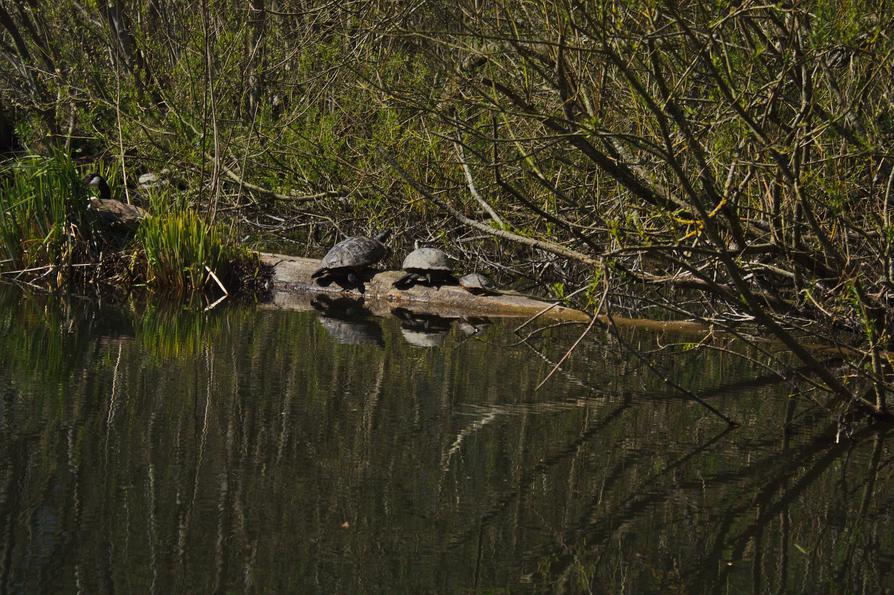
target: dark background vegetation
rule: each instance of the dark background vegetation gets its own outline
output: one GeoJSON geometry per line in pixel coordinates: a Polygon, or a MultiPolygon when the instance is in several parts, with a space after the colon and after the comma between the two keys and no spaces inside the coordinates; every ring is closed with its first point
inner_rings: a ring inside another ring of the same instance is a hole
{"type": "Polygon", "coordinates": [[[226,221],[235,237],[255,240],[257,246],[315,255],[343,235],[395,227],[398,247],[419,240],[444,245],[468,267],[526,279],[561,296],[586,287],[577,297],[592,311],[701,318],[729,330],[750,322],[783,343],[803,362],[816,389],[833,393],[850,406],[884,417],[890,377],[892,266],[891,190],[892,186],[892,7],[884,2],[695,3],[691,2],[461,1],[80,1],[0,0],[0,109],[24,149],[40,153],[57,146],[109,174],[120,198],[144,171],[160,172],[210,221],[226,221]],[[837,368],[805,348],[805,337],[841,347],[837,368]]]}

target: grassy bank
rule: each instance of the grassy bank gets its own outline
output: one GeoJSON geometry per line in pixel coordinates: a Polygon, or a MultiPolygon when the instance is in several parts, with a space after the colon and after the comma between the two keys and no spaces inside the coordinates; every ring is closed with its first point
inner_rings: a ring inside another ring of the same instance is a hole
{"type": "Polygon", "coordinates": [[[33,155],[19,157],[0,167],[0,274],[4,280],[22,282],[52,288],[105,284],[128,290],[147,290],[179,296],[208,292],[209,294],[252,291],[261,275],[260,264],[252,251],[228,239],[219,226],[208,222],[193,210],[182,205],[174,190],[164,189],[152,194],[149,214],[133,229],[114,224],[91,196],[82,179],[83,174],[67,156],[57,153],[48,157],[33,155]]]}

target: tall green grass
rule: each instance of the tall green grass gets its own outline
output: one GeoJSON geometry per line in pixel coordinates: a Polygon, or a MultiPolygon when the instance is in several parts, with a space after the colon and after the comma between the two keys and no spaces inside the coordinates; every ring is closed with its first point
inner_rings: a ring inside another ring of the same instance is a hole
{"type": "Polygon", "coordinates": [[[145,253],[147,264],[146,279],[149,286],[156,289],[162,289],[182,295],[201,292],[217,285],[208,272],[210,269],[225,285],[238,280],[238,268],[252,263],[253,259],[249,251],[224,240],[218,228],[206,222],[193,210],[170,213],[158,213],[142,221],[136,237],[145,253]]]}
{"type": "Polygon", "coordinates": [[[208,223],[194,211],[185,207],[186,198],[178,193],[160,192],[149,196],[151,215],[142,221],[134,239],[115,236],[119,233],[102,226],[89,208],[89,192],[69,156],[60,153],[49,157],[34,155],[23,156],[0,166],[0,271],[28,270],[38,275],[57,269],[61,272],[77,270],[80,274],[76,279],[64,273],[61,278],[70,281],[125,283],[145,281],[150,288],[181,295],[200,293],[218,287],[209,270],[230,290],[239,289],[242,282],[257,272],[257,258],[248,250],[226,240],[218,227],[208,223]],[[76,269],[66,267],[76,263],[97,265],[76,269]],[[126,266],[126,274],[122,274],[121,266],[126,266]],[[109,241],[113,236],[121,241],[109,241]]]}
{"type": "Polygon", "coordinates": [[[63,266],[72,262],[79,253],[89,249],[91,232],[87,212],[87,194],[73,163],[65,154],[57,154],[48,157],[33,155],[22,157],[0,166],[0,266],[0,270],[13,270],[52,265],[63,266]]]}

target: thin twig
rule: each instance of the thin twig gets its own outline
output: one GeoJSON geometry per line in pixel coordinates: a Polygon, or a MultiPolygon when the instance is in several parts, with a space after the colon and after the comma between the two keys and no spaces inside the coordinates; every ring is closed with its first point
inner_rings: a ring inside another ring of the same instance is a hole
{"type": "Polygon", "coordinates": [[[585,285],[569,294],[561,299],[549,305],[524,322],[513,330],[515,334],[522,329],[556,307],[561,305],[562,302],[580,293],[589,287],[589,285],[585,285]]]}
{"type": "Polygon", "coordinates": [[[543,380],[539,383],[535,389],[535,391],[539,390],[555,373],[560,367],[570,356],[583,339],[590,331],[598,319],[595,315],[584,331],[554,366],[543,380]]]}
{"type": "Polygon", "coordinates": [[[35,272],[53,268],[53,265],[44,266],[10,271],[0,271],[0,275],[18,275],[30,272],[35,272]]]}
{"type": "Polygon", "coordinates": [[[490,235],[513,241],[517,243],[540,249],[557,255],[566,257],[591,266],[596,266],[600,264],[601,260],[552,242],[526,237],[501,229],[496,229],[488,225],[467,217],[453,207],[433,195],[403,169],[391,155],[380,149],[380,153],[383,157],[407,183],[428,200],[446,210],[455,218],[464,224],[484,232],[490,235]]]}
{"type": "Polygon", "coordinates": [[[462,145],[458,139],[454,144],[459,161],[463,169],[470,193],[501,229],[506,227],[506,225],[493,208],[482,196],[478,190],[474,181],[471,170],[465,158],[462,145]]]}
{"type": "Polygon", "coordinates": [[[594,313],[590,322],[585,330],[554,366],[544,379],[538,385],[535,389],[535,391],[539,390],[554,374],[560,367],[571,355],[583,339],[590,331],[599,318],[599,312],[601,311],[607,297],[609,289],[609,284],[606,279],[603,293],[598,306],[594,313]]]}
{"type": "Polygon", "coordinates": [[[213,309],[219,305],[222,302],[228,298],[228,295],[222,295],[214,302],[205,308],[204,309],[203,311],[209,311],[213,309]]]}

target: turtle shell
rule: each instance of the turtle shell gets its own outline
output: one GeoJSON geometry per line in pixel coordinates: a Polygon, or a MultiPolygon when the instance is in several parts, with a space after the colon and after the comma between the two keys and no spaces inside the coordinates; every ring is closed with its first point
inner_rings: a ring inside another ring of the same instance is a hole
{"type": "Polygon", "coordinates": [[[377,239],[359,236],[354,236],[337,243],[322,259],[322,266],[329,269],[365,267],[374,264],[386,256],[387,252],[386,246],[377,239]]]}
{"type": "Polygon", "coordinates": [[[447,255],[442,251],[435,248],[424,247],[415,249],[406,256],[402,266],[403,270],[438,271],[450,271],[451,268],[449,264],[447,255]]]}
{"type": "Polygon", "coordinates": [[[478,273],[470,273],[463,276],[459,279],[460,286],[468,290],[497,291],[497,287],[489,278],[482,274],[478,273]]]}

